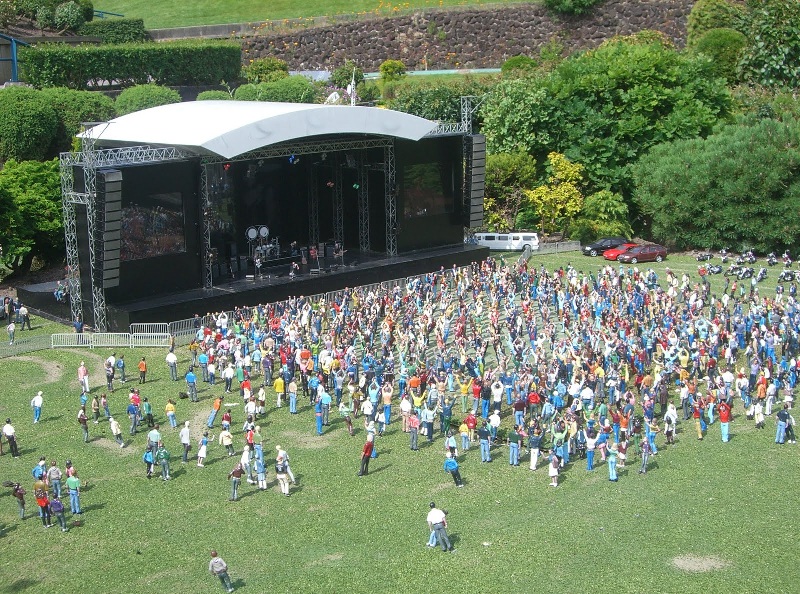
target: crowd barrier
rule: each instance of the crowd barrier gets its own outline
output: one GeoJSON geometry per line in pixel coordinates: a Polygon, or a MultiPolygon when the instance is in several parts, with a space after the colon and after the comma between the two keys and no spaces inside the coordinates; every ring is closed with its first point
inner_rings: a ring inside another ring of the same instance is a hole
{"type": "MultiPolygon", "coordinates": [[[[129,333],[63,333],[18,339],[14,345],[0,345],[0,358],[8,357],[53,348],[167,348],[173,344],[182,346],[187,344],[196,336],[198,329],[204,326],[216,327],[216,314],[164,323],[143,323],[131,324],[129,333]]],[[[422,274],[303,297],[315,307],[323,303],[330,305],[334,302],[340,304],[347,298],[352,299],[355,294],[361,302],[371,293],[378,295],[385,291],[391,294],[398,286],[405,295],[413,290],[417,281],[423,281],[426,275],[422,274]]],[[[579,242],[570,241],[542,245],[536,253],[556,253],[580,249],[579,242]]],[[[291,297],[283,301],[265,304],[266,308],[273,312],[280,312],[292,307],[300,297],[291,297]]],[[[446,268],[443,272],[435,270],[435,274],[442,274],[449,287],[454,288],[455,274],[452,268],[446,268]]],[[[469,265],[455,270],[470,282],[473,271],[469,265]]],[[[234,311],[226,311],[230,325],[234,324],[234,311]]],[[[518,265],[526,255],[524,251],[518,261],[518,265]]],[[[257,306],[246,306],[241,309],[249,309],[257,306]]]]}

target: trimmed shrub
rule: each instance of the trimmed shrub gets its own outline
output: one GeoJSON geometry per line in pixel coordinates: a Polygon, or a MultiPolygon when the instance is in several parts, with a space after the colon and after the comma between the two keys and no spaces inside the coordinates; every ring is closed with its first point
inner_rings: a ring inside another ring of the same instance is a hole
{"type": "Polygon", "coordinates": [[[112,19],[102,19],[95,21],[85,23],[79,32],[86,36],[99,37],[105,44],[112,44],[135,43],[148,41],[150,38],[146,30],[142,19],[124,18],[116,18],[112,19]]]}
{"type": "Polygon", "coordinates": [[[724,78],[729,82],[735,82],[737,78],[737,66],[744,49],[748,44],[746,36],[742,33],[733,29],[721,28],[709,30],[697,39],[693,47],[694,51],[708,56],[712,61],[712,68],[715,74],[724,78]]]}
{"type": "Polygon", "coordinates": [[[538,66],[538,62],[532,58],[524,55],[519,55],[508,59],[501,65],[501,72],[504,77],[509,77],[524,76],[534,71],[538,66]]]}
{"type": "Polygon", "coordinates": [[[181,100],[179,93],[173,89],[153,84],[146,84],[144,85],[138,85],[124,90],[117,98],[115,104],[116,113],[120,116],[153,107],[180,102],[181,100]]]}
{"type": "Polygon", "coordinates": [[[45,98],[55,111],[58,121],[58,129],[55,140],[55,152],[68,151],[71,147],[73,139],[81,130],[81,125],[86,122],[102,122],[113,118],[116,112],[113,100],[100,92],[80,91],[64,88],[54,88],[43,89],[40,93],[45,98]]]}
{"type": "Polygon", "coordinates": [[[93,3],[89,0],[78,0],[78,3],[81,8],[85,23],[93,21],[94,17],[94,8],[93,3]]]}
{"type": "Polygon", "coordinates": [[[238,87],[234,93],[234,99],[245,101],[262,101],[296,103],[316,103],[319,98],[319,91],[312,81],[301,75],[294,75],[270,83],[246,84],[238,87]]]}
{"type": "Polygon", "coordinates": [[[286,62],[276,57],[269,56],[264,58],[253,59],[246,65],[242,69],[242,75],[248,82],[254,84],[272,82],[289,76],[288,66],[286,62]]]}
{"type": "Polygon", "coordinates": [[[44,6],[50,8],[53,12],[59,0],[16,0],[17,12],[22,16],[34,20],[36,19],[36,15],[39,8],[44,6]]]}
{"type": "Polygon", "coordinates": [[[691,47],[707,32],[713,29],[725,28],[743,31],[745,12],[742,7],[727,0],[697,0],[690,13],[687,20],[687,45],[691,47]]]}
{"type": "Polygon", "coordinates": [[[595,5],[599,4],[602,0],[544,0],[544,5],[553,12],[561,14],[574,15],[580,15],[588,13],[595,5]]]}
{"type": "Polygon", "coordinates": [[[61,86],[76,89],[84,89],[112,81],[124,87],[139,84],[153,83],[170,86],[216,84],[223,80],[235,80],[239,75],[241,68],[241,48],[238,43],[201,40],[185,40],[172,42],[69,46],[65,44],[43,44],[32,47],[24,47],[20,49],[21,75],[24,80],[36,87],[61,86]]]}
{"type": "Polygon", "coordinates": [[[197,101],[218,100],[231,100],[233,99],[229,92],[221,90],[207,90],[199,93],[196,98],[197,101]]]}
{"type": "Polygon", "coordinates": [[[0,30],[5,29],[16,21],[18,10],[16,0],[0,0],[0,30]]]}
{"type": "Polygon", "coordinates": [[[51,7],[46,5],[42,5],[37,8],[35,15],[35,22],[40,29],[51,29],[56,27],[55,19],[55,10],[51,7]]]}
{"type": "Polygon", "coordinates": [[[379,66],[379,70],[382,80],[387,81],[394,81],[398,80],[406,74],[407,70],[405,65],[402,61],[390,59],[385,61],[379,66]]]}
{"type": "Polygon", "coordinates": [[[19,161],[30,160],[43,160],[47,157],[54,143],[58,129],[58,119],[55,111],[44,96],[35,90],[23,87],[11,87],[0,90],[0,160],[14,159],[19,161]]]}
{"type": "Polygon", "coordinates": [[[77,2],[71,1],[58,5],[55,11],[54,16],[55,24],[59,29],[66,30],[77,31],[84,24],[85,20],[83,10],[77,2]]]}

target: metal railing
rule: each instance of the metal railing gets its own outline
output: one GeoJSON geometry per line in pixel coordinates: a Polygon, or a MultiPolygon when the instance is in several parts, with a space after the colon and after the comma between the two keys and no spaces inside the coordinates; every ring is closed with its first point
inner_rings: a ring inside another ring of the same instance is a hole
{"type": "MultiPolygon", "coordinates": [[[[42,350],[62,348],[168,348],[173,344],[186,345],[196,336],[199,328],[206,327],[215,328],[217,314],[162,323],[131,324],[129,333],[59,333],[19,339],[12,345],[0,345],[0,358],[8,357],[42,350]]],[[[315,308],[323,301],[329,305],[335,302],[342,304],[345,299],[351,300],[355,294],[361,303],[371,292],[378,297],[393,291],[395,287],[401,287],[405,296],[408,286],[423,280],[426,274],[421,274],[353,287],[304,297],[315,308]]],[[[291,297],[286,300],[265,304],[266,307],[274,312],[286,312],[291,310],[291,303],[298,297],[291,297]]],[[[235,312],[226,310],[229,328],[235,326],[235,312]]],[[[469,265],[457,269],[458,273],[469,278],[471,274],[469,265]]],[[[451,280],[453,276],[453,269],[444,269],[444,275],[447,280],[451,280]]],[[[563,246],[578,242],[564,242],[563,246]]],[[[567,247],[562,247],[560,251],[567,251],[567,247]]],[[[435,270],[434,274],[442,274],[435,270]]]]}

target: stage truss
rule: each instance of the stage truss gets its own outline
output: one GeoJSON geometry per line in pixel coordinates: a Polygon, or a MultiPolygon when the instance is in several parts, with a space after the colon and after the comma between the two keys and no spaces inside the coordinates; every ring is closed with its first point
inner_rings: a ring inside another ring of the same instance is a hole
{"type": "MultiPolygon", "coordinates": [[[[108,329],[103,279],[97,274],[98,255],[96,220],[96,176],[98,170],[129,165],[201,159],[201,176],[200,181],[204,284],[207,289],[213,287],[211,235],[211,202],[209,196],[209,167],[233,162],[327,153],[357,152],[359,250],[370,251],[369,193],[369,170],[384,172],[386,255],[392,257],[398,254],[396,167],[393,137],[353,139],[329,139],[310,142],[292,142],[264,148],[229,159],[218,156],[202,156],[173,147],[152,147],[147,145],[96,150],[93,137],[86,135],[82,140],[81,152],[60,153],[60,173],[67,266],[67,280],[69,287],[72,319],[83,318],[83,299],[80,275],[80,263],[76,219],[76,206],[85,205],[89,240],[89,267],[91,282],[91,299],[95,330],[103,332],[108,329]],[[75,192],[73,168],[77,166],[83,168],[84,192],[75,192]],[[369,149],[383,149],[383,163],[368,163],[366,155],[369,149]]],[[[482,97],[461,97],[461,122],[440,124],[425,137],[456,134],[470,134],[472,130],[472,115],[483,101],[482,97]]],[[[337,162],[334,184],[334,240],[343,244],[343,211],[341,163],[337,162]]],[[[319,243],[319,199],[314,167],[309,192],[309,243],[319,243]]],[[[85,130],[98,124],[84,124],[85,130]]]]}
{"type": "MultiPolygon", "coordinates": [[[[80,264],[76,218],[76,206],[83,205],[86,209],[89,255],[88,269],[91,281],[91,301],[93,316],[93,328],[102,333],[108,330],[105,294],[102,277],[98,272],[101,268],[97,266],[99,259],[96,222],[97,218],[96,189],[97,170],[127,165],[186,160],[193,156],[174,147],[158,148],[143,146],[96,150],[92,136],[86,135],[82,139],[81,152],[60,153],[60,173],[67,267],[67,280],[69,287],[72,320],[83,319],[83,299],[80,275],[80,264]],[[82,168],[84,181],[83,193],[75,191],[74,170],[76,166],[82,168]]],[[[84,124],[85,130],[96,124],[84,124]]]]}
{"type": "MultiPolygon", "coordinates": [[[[357,153],[356,168],[358,172],[359,228],[359,249],[366,252],[370,251],[370,231],[368,211],[368,170],[384,171],[384,180],[386,219],[386,253],[390,256],[397,256],[397,216],[394,141],[391,137],[356,139],[330,139],[306,142],[296,142],[267,147],[228,159],[218,156],[202,157],[201,202],[207,210],[211,203],[208,187],[208,167],[220,164],[316,154],[329,154],[334,167],[333,186],[333,205],[334,241],[342,245],[344,237],[344,215],[342,187],[342,167],[346,164],[341,162],[339,155],[349,152],[357,153]],[[383,149],[383,163],[367,163],[366,152],[371,149],[383,149]]],[[[309,221],[309,244],[318,244],[320,240],[318,179],[316,169],[311,167],[308,199],[309,221]]],[[[207,234],[204,224],[203,242],[206,289],[213,286],[211,254],[210,230],[207,234]]]]}

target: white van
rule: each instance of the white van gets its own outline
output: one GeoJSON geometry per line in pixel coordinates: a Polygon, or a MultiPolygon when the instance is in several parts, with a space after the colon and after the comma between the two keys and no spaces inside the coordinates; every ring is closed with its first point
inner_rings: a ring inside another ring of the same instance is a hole
{"type": "Polygon", "coordinates": [[[474,236],[476,245],[486,246],[492,250],[505,251],[523,251],[527,246],[532,250],[539,250],[539,241],[538,234],[534,232],[510,232],[506,233],[475,233],[474,236]]]}

